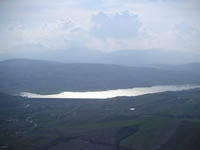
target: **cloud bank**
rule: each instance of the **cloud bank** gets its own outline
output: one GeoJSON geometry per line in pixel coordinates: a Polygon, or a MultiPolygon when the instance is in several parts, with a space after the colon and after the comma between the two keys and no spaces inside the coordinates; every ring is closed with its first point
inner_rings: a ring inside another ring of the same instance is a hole
{"type": "Polygon", "coordinates": [[[0,53],[5,53],[19,50],[30,45],[40,45],[41,48],[57,50],[62,49],[68,50],[76,48],[89,49],[104,51],[114,51],[127,49],[131,50],[140,49],[169,49],[174,50],[199,52],[200,44],[199,40],[200,34],[200,15],[199,2],[195,0],[188,1],[184,0],[174,0],[176,1],[168,0],[124,0],[99,0],[95,1],[89,0],[80,0],[74,1],[70,0],[66,1],[62,0],[55,1],[51,0],[43,0],[45,1],[33,0],[28,1],[22,0],[8,0],[6,1],[0,1],[0,16],[1,20],[0,29],[0,53]]]}
{"type": "Polygon", "coordinates": [[[141,23],[137,16],[133,14],[131,14],[127,11],[125,11],[123,12],[114,14],[113,16],[110,16],[102,12],[100,12],[96,15],[92,17],[92,22],[94,25],[94,27],[92,29],[92,33],[98,37],[103,38],[131,38],[135,37],[139,34],[139,30],[141,26],[141,23]]]}

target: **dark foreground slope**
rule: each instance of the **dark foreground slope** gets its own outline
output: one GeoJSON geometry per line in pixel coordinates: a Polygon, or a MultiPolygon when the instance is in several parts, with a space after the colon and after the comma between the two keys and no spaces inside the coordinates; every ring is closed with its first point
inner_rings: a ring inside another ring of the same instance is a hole
{"type": "Polygon", "coordinates": [[[173,70],[164,70],[152,68],[134,67],[129,67],[113,65],[97,64],[68,64],[52,62],[45,61],[27,60],[10,60],[6,61],[0,62],[0,91],[8,93],[8,92],[13,93],[23,92],[46,93],[56,93],[64,91],[76,91],[99,90],[113,89],[124,88],[131,88],[136,87],[157,85],[174,84],[200,84],[200,72],[189,70],[181,70],[177,71],[173,70]]]}
{"type": "Polygon", "coordinates": [[[15,150],[84,150],[169,150],[195,150],[200,149],[200,145],[199,141],[200,137],[200,88],[195,90],[176,92],[168,92],[164,93],[147,95],[136,97],[121,97],[105,100],[86,100],[64,99],[30,99],[0,94],[0,149],[15,150]],[[129,108],[136,108],[131,112],[129,108]]]}

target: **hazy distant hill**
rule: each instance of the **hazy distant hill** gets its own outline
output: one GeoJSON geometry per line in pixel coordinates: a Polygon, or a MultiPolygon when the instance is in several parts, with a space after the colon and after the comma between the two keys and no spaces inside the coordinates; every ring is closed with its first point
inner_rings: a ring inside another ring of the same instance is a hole
{"type": "Polygon", "coordinates": [[[200,53],[195,54],[190,51],[185,52],[175,51],[164,49],[157,49],[135,50],[129,50],[109,51],[103,50],[105,51],[98,51],[90,49],[70,49],[66,50],[62,49],[63,50],[59,49],[50,50],[38,47],[34,47],[29,45],[20,51],[12,51],[12,54],[9,55],[3,54],[0,55],[0,60],[2,60],[14,58],[20,58],[39,59],[44,60],[59,61],[67,63],[101,63],[112,64],[132,66],[151,66],[157,64],[181,64],[195,62],[200,62],[199,57],[200,59],[200,53]]]}
{"type": "Polygon", "coordinates": [[[154,65],[155,68],[162,69],[170,70],[177,71],[185,71],[196,72],[200,72],[200,63],[187,63],[189,64],[174,65],[154,65]]]}
{"type": "Polygon", "coordinates": [[[68,64],[55,62],[35,60],[18,59],[14,59],[0,62],[0,91],[5,92],[10,92],[12,93],[26,91],[30,92],[45,93],[54,93],[64,91],[75,91],[98,90],[112,89],[123,88],[128,88],[142,86],[160,85],[167,84],[196,84],[200,83],[200,73],[192,70],[192,67],[188,67],[191,69],[182,70],[177,68],[172,70],[140,67],[128,67],[115,65],[99,64],[68,64]]]}

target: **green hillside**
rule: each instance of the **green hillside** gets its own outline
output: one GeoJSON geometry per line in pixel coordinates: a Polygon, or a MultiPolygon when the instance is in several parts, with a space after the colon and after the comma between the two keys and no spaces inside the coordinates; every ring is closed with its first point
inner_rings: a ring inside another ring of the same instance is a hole
{"type": "Polygon", "coordinates": [[[0,94],[0,149],[19,150],[61,150],[65,149],[74,150],[92,150],[96,149],[101,150],[176,150],[195,150],[200,149],[199,138],[200,140],[200,89],[178,92],[169,92],[133,97],[120,97],[112,99],[102,100],[88,100],[66,99],[30,99],[0,94]],[[136,108],[131,111],[130,108],[136,108]]]}

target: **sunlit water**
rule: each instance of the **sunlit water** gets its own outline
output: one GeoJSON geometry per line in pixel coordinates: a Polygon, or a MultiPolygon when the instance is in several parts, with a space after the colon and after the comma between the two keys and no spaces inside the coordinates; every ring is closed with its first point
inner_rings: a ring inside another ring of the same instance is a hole
{"type": "Polygon", "coordinates": [[[121,96],[137,96],[147,94],[163,92],[170,91],[179,91],[197,88],[200,88],[200,85],[166,85],[162,86],[159,86],[145,87],[126,89],[109,90],[103,91],[97,91],[79,92],[63,92],[58,94],[44,95],[37,94],[33,93],[23,92],[19,95],[26,97],[31,98],[71,98],[84,99],[82,98],[91,99],[104,99],[116,97],[121,96]]]}

